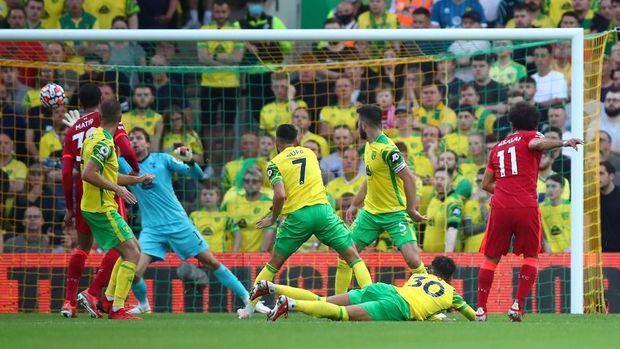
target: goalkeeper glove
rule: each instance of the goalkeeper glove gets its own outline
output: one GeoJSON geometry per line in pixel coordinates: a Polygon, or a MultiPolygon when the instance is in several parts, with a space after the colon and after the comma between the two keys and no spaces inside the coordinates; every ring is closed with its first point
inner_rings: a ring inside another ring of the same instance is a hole
{"type": "Polygon", "coordinates": [[[72,127],[77,121],[80,117],[79,111],[77,110],[69,110],[67,113],[66,112],[62,121],[68,128],[72,127]]]}
{"type": "Polygon", "coordinates": [[[184,146],[180,146],[174,150],[176,157],[184,163],[193,164],[193,161],[192,152],[191,148],[184,146]]]}

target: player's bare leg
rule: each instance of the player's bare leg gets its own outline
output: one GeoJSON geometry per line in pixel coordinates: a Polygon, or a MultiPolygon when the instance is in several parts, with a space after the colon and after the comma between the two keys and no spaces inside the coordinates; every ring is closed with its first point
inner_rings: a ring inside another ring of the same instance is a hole
{"type": "MultiPolygon", "coordinates": [[[[77,317],[76,307],[77,305],[77,290],[79,282],[82,276],[86,260],[93,243],[93,238],[91,234],[79,233],[78,231],[77,238],[78,236],[77,246],[70,258],[68,266],[66,282],[66,289],[65,300],[60,312],[63,317],[71,318],[72,317],[77,317]]],[[[94,310],[96,311],[96,306],[94,310]]]]}
{"type": "Polygon", "coordinates": [[[478,280],[478,306],[476,312],[476,321],[487,321],[487,302],[491,287],[493,282],[495,270],[501,259],[501,256],[495,257],[485,256],[485,260],[480,268],[478,280]]]}
{"type": "Polygon", "coordinates": [[[412,273],[417,274],[426,274],[427,272],[423,263],[419,255],[419,248],[417,243],[413,242],[412,243],[408,243],[401,246],[400,249],[401,253],[412,273]]]}

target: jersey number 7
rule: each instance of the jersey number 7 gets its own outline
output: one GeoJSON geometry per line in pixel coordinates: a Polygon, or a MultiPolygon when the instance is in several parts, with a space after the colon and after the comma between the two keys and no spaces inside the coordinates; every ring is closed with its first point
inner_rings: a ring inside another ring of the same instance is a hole
{"type": "Polygon", "coordinates": [[[306,160],[306,158],[301,158],[292,161],[292,164],[296,165],[298,164],[302,166],[300,166],[300,170],[299,185],[304,184],[305,180],[306,160]]]}

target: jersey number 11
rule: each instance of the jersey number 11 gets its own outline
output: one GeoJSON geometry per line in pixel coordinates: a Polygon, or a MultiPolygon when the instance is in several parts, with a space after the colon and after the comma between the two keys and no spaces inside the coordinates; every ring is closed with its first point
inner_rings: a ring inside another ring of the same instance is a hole
{"type": "MultiPolygon", "coordinates": [[[[508,148],[508,154],[510,154],[511,168],[511,173],[512,175],[516,175],[518,174],[518,170],[516,154],[516,150],[515,146],[513,146],[508,148]]],[[[504,150],[502,150],[497,153],[497,157],[499,158],[500,176],[501,177],[505,177],[506,175],[505,163],[504,150]]]]}

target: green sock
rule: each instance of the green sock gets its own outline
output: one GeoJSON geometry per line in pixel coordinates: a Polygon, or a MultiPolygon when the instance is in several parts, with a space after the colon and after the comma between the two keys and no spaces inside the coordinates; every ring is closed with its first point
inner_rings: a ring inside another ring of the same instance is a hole
{"type": "Polygon", "coordinates": [[[353,269],[343,260],[339,258],[338,261],[335,279],[335,294],[341,294],[346,293],[351,282],[353,274],[353,269]]]}

